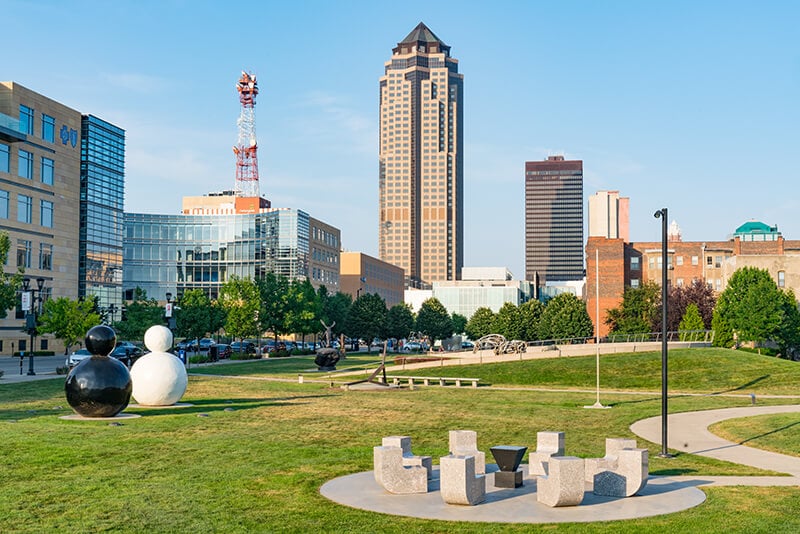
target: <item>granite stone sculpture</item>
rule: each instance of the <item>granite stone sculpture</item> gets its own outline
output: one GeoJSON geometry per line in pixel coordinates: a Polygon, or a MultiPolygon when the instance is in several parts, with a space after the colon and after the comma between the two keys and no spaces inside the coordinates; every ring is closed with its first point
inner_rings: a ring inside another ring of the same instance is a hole
{"type": "Polygon", "coordinates": [[[630,497],[641,491],[646,485],[649,474],[649,454],[647,449],[627,449],[618,450],[615,469],[602,471],[594,475],[594,485],[593,492],[597,495],[617,497],[630,497]]]}
{"type": "Polygon", "coordinates": [[[544,475],[548,474],[547,467],[550,458],[554,456],[564,456],[565,452],[565,437],[564,432],[542,431],[544,432],[537,432],[537,446],[536,451],[529,454],[529,471],[530,475],[544,475]]]}
{"type": "Polygon", "coordinates": [[[523,486],[523,475],[522,468],[519,467],[527,448],[523,446],[502,446],[497,446],[491,447],[490,450],[495,459],[500,471],[494,473],[494,486],[504,488],[515,488],[523,486]]]}
{"type": "Polygon", "coordinates": [[[336,364],[339,360],[341,355],[338,349],[330,347],[327,347],[316,350],[315,363],[320,371],[331,371],[336,370],[336,364]]]}
{"type": "Polygon", "coordinates": [[[115,417],[128,406],[132,391],[132,381],[127,367],[118,360],[109,356],[116,344],[116,336],[113,329],[104,325],[98,325],[88,331],[85,340],[85,348],[91,352],[92,356],[81,361],[70,371],[65,382],[65,390],[67,401],[76,413],[85,417],[115,417]]]}
{"type": "Polygon", "coordinates": [[[405,494],[424,493],[428,491],[427,484],[428,476],[426,467],[420,466],[403,466],[403,451],[401,447],[393,446],[378,446],[373,448],[373,460],[375,480],[387,491],[394,494],[405,494]]]}
{"type": "Polygon", "coordinates": [[[147,330],[144,337],[145,346],[151,351],[137,360],[130,372],[133,386],[132,395],[139,404],[147,406],[168,406],[176,404],[186,391],[188,384],[188,378],[186,370],[182,362],[176,356],[166,351],[172,347],[173,335],[167,327],[160,325],[154,325],[147,330]]]}
{"type": "Polygon", "coordinates": [[[551,456],[548,461],[548,474],[537,476],[537,501],[550,507],[573,506],[579,505],[583,501],[585,491],[584,472],[584,462],[582,458],[567,456],[551,456]]]}
{"type": "Polygon", "coordinates": [[[619,451],[626,449],[634,449],[637,447],[636,440],[631,438],[606,438],[605,443],[605,456],[601,458],[587,458],[585,461],[585,481],[592,482],[595,474],[609,470],[613,470],[617,467],[618,455],[619,451]]]}
{"type": "Polygon", "coordinates": [[[382,439],[382,446],[396,446],[402,448],[402,461],[404,466],[422,466],[426,468],[427,472],[427,478],[430,479],[432,474],[432,458],[429,456],[417,456],[412,453],[411,448],[411,436],[389,436],[382,439]]]}
{"type": "Polygon", "coordinates": [[[477,474],[485,474],[485,453],[477,449],[477,432],[470,430],[451,430],[449,433],[449,450],[451,455],[458,456],[475,456],[475,469],[477,474]]]}
{"type": "Polygon", "coordinates": [[[484,501],[486,493],[485,474],[476,474],[476,458],[471,455],[451,455],[440,458],[440,492],[445,504],[474,505],[484,501]]]}

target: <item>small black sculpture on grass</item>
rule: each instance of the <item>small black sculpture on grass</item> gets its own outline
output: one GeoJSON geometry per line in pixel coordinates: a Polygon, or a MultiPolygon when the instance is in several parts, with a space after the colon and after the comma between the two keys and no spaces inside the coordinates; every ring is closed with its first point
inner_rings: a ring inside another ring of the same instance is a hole
{"type": "Polygon", "coordinates": [[[336,370],[336,364],[339,360],[341,355],[338,349],[329,347],[319,349],[316,353],[315,362],[320,371],[331,371],[336,370]]]}
{"type": "Polygon", "coordinates": [[[73,368],[66,378],[65,389],[67,400],[75,412],[84,417],[114,417],[128,406],[132,392],[132,381],[127,367],[117,359],[109,356],[116,344],[116,336],[113,329],[103,324],[89,329],[85,339],[85,348],[91,352],[92,356],[83,360],[73,368]]]}

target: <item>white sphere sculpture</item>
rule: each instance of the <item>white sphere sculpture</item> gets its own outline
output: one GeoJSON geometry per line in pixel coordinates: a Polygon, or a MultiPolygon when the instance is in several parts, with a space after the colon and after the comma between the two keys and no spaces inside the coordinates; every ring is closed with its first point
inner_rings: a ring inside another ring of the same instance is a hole
{"type": "Polygon", "coordinates": [[[165,351],[172,346],[172,332],[164,326],[157,325],[149,328],[145,334],[145,344],[151,352],[139,358],[133,366],[130,372],[133,388],[132,395],[139,404],[147,406],[168,406],[178,402],[186,390],[188,383],[187,373],[182,362],[177,357],[165,351]]]}
{"type": "Polygon", "coordinates": [[[169,328],[159,325],[154,325],[147,330],[144,336],[144,342],[146,347],[152,352],[166,352],[172,347],[173,337],[172,333],[169,328]]]}

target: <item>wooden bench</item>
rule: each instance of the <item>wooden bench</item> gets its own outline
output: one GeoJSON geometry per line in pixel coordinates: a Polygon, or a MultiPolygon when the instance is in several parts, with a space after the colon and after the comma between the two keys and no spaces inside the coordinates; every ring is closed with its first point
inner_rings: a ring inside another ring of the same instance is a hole
{"type": "Polygon", "coordinates": [[[454,383],[456,387],[461,387],[462,382],[470,382],[473,388],[477,388],[480,381],[480,378],[447,377],[433,377],[386,375],[386,379],[392,381],[393,385],[399,385],[401,380],[406,380],[409,386],[415,386],[415,381],[420,382],[426,386],[438,383],[440,386],[444,386],[448,383],[454,383]]]}

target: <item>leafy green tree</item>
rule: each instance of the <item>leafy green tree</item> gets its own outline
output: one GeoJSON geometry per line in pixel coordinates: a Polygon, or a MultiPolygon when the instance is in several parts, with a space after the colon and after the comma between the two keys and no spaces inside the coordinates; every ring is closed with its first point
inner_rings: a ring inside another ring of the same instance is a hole
{"type": "Polygon", "coordinates": [[[205,292],[200,289],[192,289],[184,292],[180,299],[179,310],[175,310],[176,322],[176,332],[179,336],[191,339],[198,339],[214,333],[225,323],[222,314],[222,309],[213,303],[205,292]]]}
{"type": "Polygon", "coordinates": [[[319,322],[322,310],[316,292],[311,283],[308,279],[292,281],[289,288],[288,301],[286,320],[287,329],[291,332],[301,334],[304,342],[306,335],[318,332],[321,326],[319,322]]]}
{"type": "Polygon", "coordinates": [[[656,331],[656,322],[660,322],[661,287],[656,283],[648,281],[637,288],[627,287],[623,295],[623,301],[619,307],[607,310],[606,324],[608,324],[612,333],[632,334],[641,333],[648,333],[656,331]]]}
{"type": "Polygon", "coordinates": [[[538,339],[538,326],[545,307],[539,300],[534,299],[519,305],[519,317],[521,328],[521,336],[519,339],[526,341],[534,341],[538,339]]]}
{"type": "Polygon", "coordinates": [[[587,312],[585,302],[571,293],[561,293],[549,301],[542,314],[539,325],[539,339],[558,339],[587,338],[592,336],[594,330],[592,321],[587,312]]]}
{"type": "Polygon", "coordinates": [[[463,315],[453,312],[451,315],[451,319],[453,326],[453,332],[456,334],[461,334],[465,332],[467,322],[467,318],[463,315]]]}
{"type": "Polygon", "coordinates": [[[428,337],[432,344],[437,340],[442,340],[453,336],[453,326],[451,318],[446,309],[437,298],[429,298],[423,302],[417,315],[416,322],[416,330],[428,337]]]}
{"type": "Polygon", "coordinates": [[[753,267],[743,267],[733,273],[725,289],[720,295],[717,305],[720,316],[730,328],[739,342],[752,342],[759,344],[769,340],[776,340],[779,335],[784,312],[781,292],[767,270],[753,267]]]}
{"type": "MultiPolygon", "coordinates": [[[[0,319],[7,317],[7,311],[15,307],[19,299],[18,292],[22,284],[23,272],[21,268],[12,275],[8,274],[0,267],[0,319]]],[[[0,231],[0,265],[7,265],[8,254],[10,247],[10,239],[8,235],[5,231],[0,231]]]]}
{"type": "Polygon", "coordinates": [[[345,334],[354,339],[364,339],[368,346],[375,337],[384,338],[387,309],[384,299],[377,294],[367,293],[359,296],[353,303],[348,312],[345,328],[345,334]]]}
{"type": "Polygon", "coordinates": [[[154,325],[164,325],[165,313],[164,308],[153,298],[148,299],[145,290],[137,287],[134,293],[134,299],[126,304],[123,319],[114,323],[113,328],[118,332],[118,339],[125,340],[142,340],[147,329],[154,325]]]}
{"type": "Polygon", "coordinates": [[[492,328],[492,333],[503,335],[507,340],[518,340],[522,339],[524,329],[520,317],[519,308],[512,303],[506,301],[495,316],[492,328]]]}
{"type": "Polygon", "coordinates": [[[679,325],[680,339],[683,341],[693,341],[697,339],[696,334],[692,331],[701,331],[706,329],[696,303],[689,303],[679,325]]]}
{"type": "Polygon", "coordinates": [[[783,318],[781,323],[776,341],[778,345],[779,354],[782,358],[795,360],[800,359],[800,308],[798,308],[798,303],[792,290],[780,291],[783,311],[783,318]]]}
{"type": "Polygon", "coordinates": [[[731,326],[727,322],[724,316],[720,311],[718,306],[714,311],[712,321],[712,329],[714,335],[712,345],[717,347],[730,348],[734,346],[735,342],[731,326]]]}
{"type": "Polygon", "coordinates": [[[276,342],[281,335],[289,333],[286,318],[288,311],[289,280],[284,276],[269,272],[264,277],[256,280],[256,285],[258,289],[260,300],[259,318],[262,331],[272,332],[276,342]]]}
{"type": "Polygon", "coordinates": [[[325,286],[321,286],[318,291],[318,295],[321,305],[321,320],[326,325],[332,325],[331,331],[333,336],[337,337],[344,334],[348,311],[352,305],[353,301],[352,296],[348,294],[340,292],[330,295],[325,286]]]}
{"type": "Polygon", "coordinates": [[[226,313],[225,329],[227,334],[241,341],[248,337],[256,337],[260,331],[260,326],[258,317],[260,306],[260,297],[258,289],[252,279],[233,276],[220,289],[219,301],[226,313]]]}
{"type": "Polygon", "coordinates": [[[465,330],[465,332],[470,339],[477,340],[486,335],[494,333],[492,330],[495,315],[489,307],[479,307],[473,314],[468,321],[465,330]]]}
{"type": "Polygon", "coordinates": [[[90,328],[100,324],[100,316],[93,311],[94,305],[92,300],[76,301],[63,297],[47,300],[42,305],[42,313],[39,318],[38,332],[43,333],[51,333],[58,339],[62,340],[65,347],[65,354],[69,353],[71,346],[83,339],[90,328]]]}
{"type": "MultiPolygon", "coordinates": [[[[415,325],[415,318],[410,306],[404,303],[400,303],[393,306],[388,311],[386,319],[386,337],[390,338],[403,339],[409,336],[415,325]]],[[[395,345],[396,350],[399,345],[395,345]]]]}

